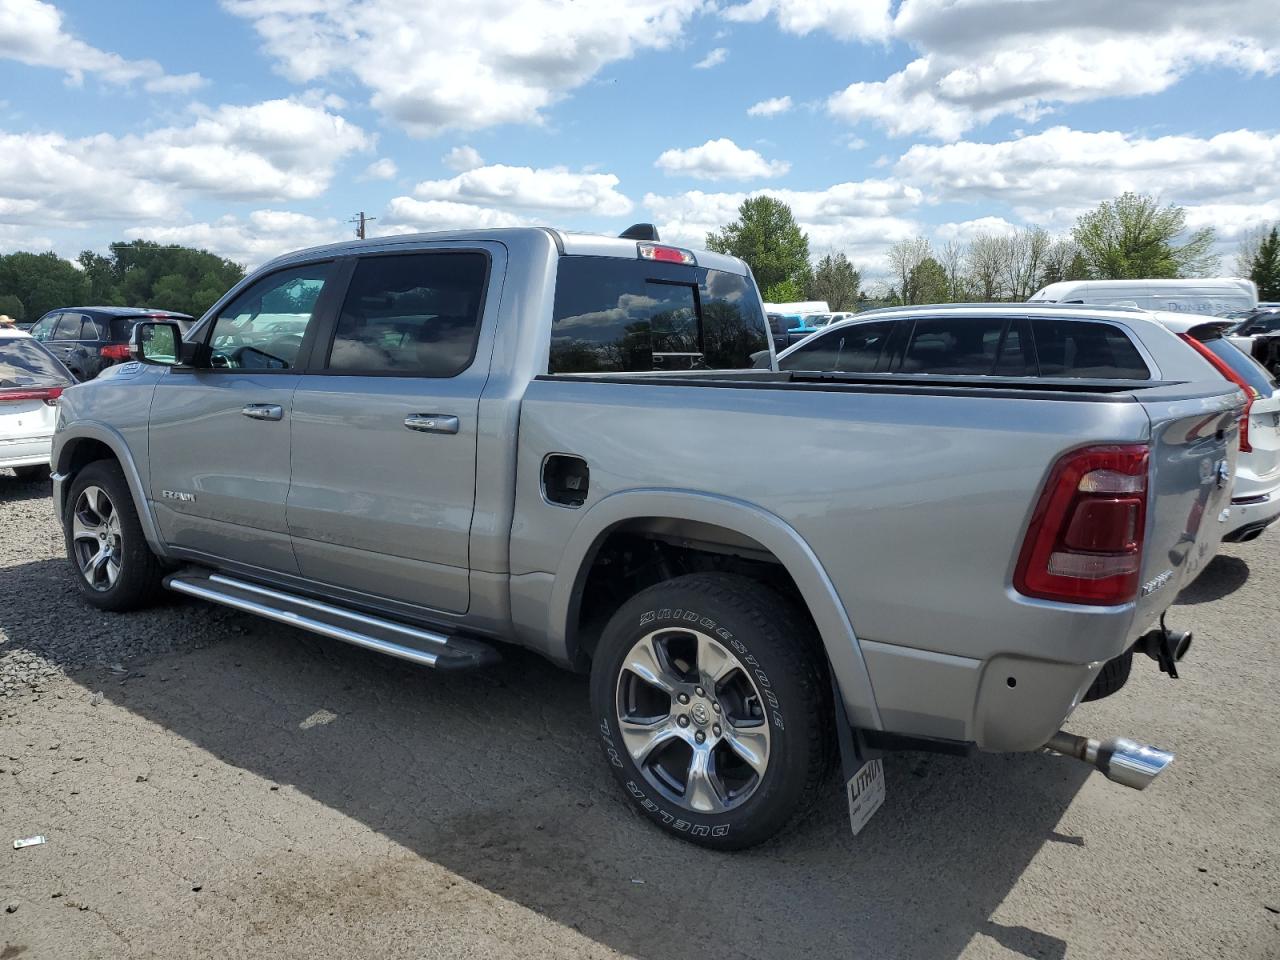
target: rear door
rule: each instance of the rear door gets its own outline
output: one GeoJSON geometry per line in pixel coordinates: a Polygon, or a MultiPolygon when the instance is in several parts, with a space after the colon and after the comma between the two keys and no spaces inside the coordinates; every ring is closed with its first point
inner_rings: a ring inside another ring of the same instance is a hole
{"type": "Polygon", "coordinates": [[[303,377],[293,400],[291,472],[286,518],[300,573],[308,579],[448,613],[465,613],[470,606],[469,540],[475,501],[479,397],[487,380],[490,350],[480,348],[482,333],[493,334],[506,259],[501,244],[478,242],[359,257],[314,369],[303,377]]]}
{"type": "Polygon", "coordinates": [[[289,485],[291,412],[294,392],[334,293],[335,263],[326,261],[285,267],[253,282],[223,307],[205,329],[203,340],[210,347],[212,367],[196,369],[171,367],[161,377],[153,397],[149,435],[150,493],[166,543],[194,554],[277,572],[296,574],[297,570],[285,520],[285,503],[289,485]]]}

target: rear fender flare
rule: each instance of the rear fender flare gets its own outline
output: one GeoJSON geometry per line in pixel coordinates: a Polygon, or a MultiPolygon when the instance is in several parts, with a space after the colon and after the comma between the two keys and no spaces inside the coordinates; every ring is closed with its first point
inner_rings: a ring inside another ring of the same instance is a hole
{"type": "Polygon", "coordinates": [[[566,661],[573,658],[571,633],[577,610],[577,598],[600,546],[612,530],[625,521],[647,518],[665,518],[703,522],[726,528],[756,540],[779,560],[795,582],[819,632],[846,708],[855,726],[882,730],[869,673],[846,609],[822,564],[799,533],[782,519],[756,505],[731,498],[698,492],[656,488],[631,490],[607,496],[585,512],[568,541],[550,598],[548,631],[551,648],[566,651],[566,661]]]}

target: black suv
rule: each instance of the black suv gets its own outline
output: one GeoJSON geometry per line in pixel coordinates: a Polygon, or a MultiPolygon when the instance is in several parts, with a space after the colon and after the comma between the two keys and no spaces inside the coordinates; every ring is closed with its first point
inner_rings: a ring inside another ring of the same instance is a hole
{"type": "Polygon", "coordinates": [[[147,308],[101,307],[69,307],[51,310],[28,329],[31,335],[40,341],[82,381],[94,378],[105,368],[129,360],[129,340],[134,325],[140,320],[163,320],[177,322],[184,332],[193,322],[189,315],[147,308]]]}

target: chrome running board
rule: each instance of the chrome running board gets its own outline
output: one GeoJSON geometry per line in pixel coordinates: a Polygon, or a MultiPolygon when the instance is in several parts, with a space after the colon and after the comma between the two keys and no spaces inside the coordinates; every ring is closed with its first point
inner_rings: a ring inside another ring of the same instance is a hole
{"type": "Polygon", "coordinates": [[[481,641],[432,631],[360,612],[220,574],[201,571],[184,571],[168,576],[164,583],[169,589],[367,649],[435,669],[452,670],[482,666],[498,661],[496,649],[481,641]]]}

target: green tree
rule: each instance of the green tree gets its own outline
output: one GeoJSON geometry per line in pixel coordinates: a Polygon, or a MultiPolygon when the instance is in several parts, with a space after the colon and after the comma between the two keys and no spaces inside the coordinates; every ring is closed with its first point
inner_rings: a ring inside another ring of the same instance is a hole
{"type": "Polygon", "coordinates": [[[904,290],[904,302],[910,304],[921,304],[946,302],[948,298],[949,282],[947,271],[939,261],[932,256],[927,256],[911,269],[904,290]]]}
{"type": "Polygon", "coordinates": [[[1280,234],[1275,226],[1270,231],[1259,245],[1257,253],[1252,262],[1249,277],[1257,286],[1259,299],[1265,301],[1273,301],[1280,300],[1280,234]]]}
{"type": "Polygon", "coordinates": [[[59,307],[83,304],[87,286],[81,271],[68,261],[51,251],[46,253],[19,252],[0,257],[0,293],[17,297],[22,302],[25,319],[35,320],[50,310],[59,307]]]}
{"type": "Polygon", "coordinates": [[[810,288],[809,299],[818,300],[825,300],[833,311],[850,311],[855,309],[860,299],[861,274],[852,264],[843,252],[833,255],[827,254],[818,263],[810,288]]]}
{"type": "Polygon", "coordinates": [[[103,257],[88,251],[81,254],[80,261],[92,283],[99,282],[110,303],[163,308],[199,316],[223,293],[244,276],[243,267],[207,251],[174,245],[161,245],[147,240],[135,240],[130,242],[112,244],[110,256],[103,257]]]}
{"type": "Polygon", "coordinates": [[[1091,275],[1101,279],[1169,278],[1201,275],[1216,268],[1217,258],[1211,253],[1215,237],[1212,228],[1207,227],[1193,232],[1181,244],[1175,241],[1186,229],[1186,214],[1182,207],[1169,205],[1162,208],[1154,197],[1127,192],[1111,201],[1105,201],[1094,210],[1081,216],[1072,232],[1091,275]]]}
{"type": "Polygon", "coordinates": [[[709,250],[739,257],[749,265],[766,300],[773,302],[787,302],[774,299],[773,292],[795,292],[794,300],[802,299],[811,277],[808,238],[796,222],[789,206],[771,197],[757,196],[744,200],[738,210],[738,219],[706,237],[706,245],[709,250]],[[791,287],[778,286],[789,282],[791,287]]]}
{"type": "Polygon", "coordinates": [[[22,321],[25,317],[25,307],[21,299],[15,295],[11,294],[0,295],[0,315],[5,315],[16,321],[22,321]]]}

